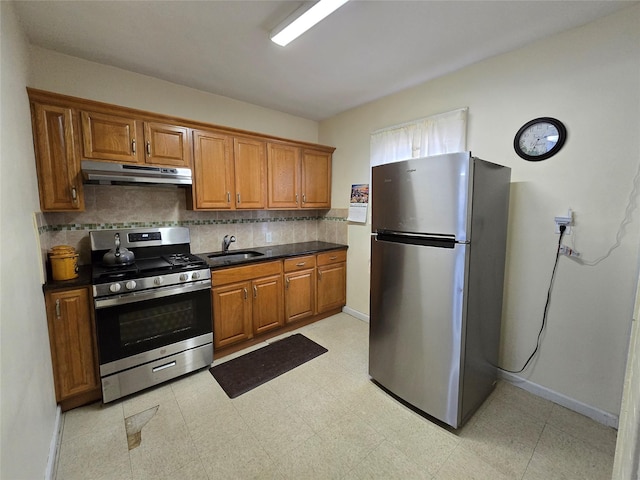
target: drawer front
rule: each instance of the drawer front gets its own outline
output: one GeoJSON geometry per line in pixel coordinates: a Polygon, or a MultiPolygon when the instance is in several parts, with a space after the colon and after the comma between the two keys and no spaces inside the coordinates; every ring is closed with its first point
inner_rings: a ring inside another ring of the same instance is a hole
{"type": "Polygon", "coordinates": [[[346,262],[346,250],[335,250],[327,252],[321,253],[317,255],[317,266],[327,265],[331,264],[336,263],[346,262]]]}
{"type": "Polygon", "coordinates": [[[226,268],[212,271],[212,286],[224,285],[230,283],[246,281],[258,278],[282,273],[282,261],[272,261],[274,262],[259,263],[254,265],[250,265],[226,268]]]}
{"type": "Polygon", "coordinates": [[[316,264],[314,255],[307,256],[302,256],[288,259],[284,260],[284,268],[285,272],[289,272],[314,268],[316,264]]]}

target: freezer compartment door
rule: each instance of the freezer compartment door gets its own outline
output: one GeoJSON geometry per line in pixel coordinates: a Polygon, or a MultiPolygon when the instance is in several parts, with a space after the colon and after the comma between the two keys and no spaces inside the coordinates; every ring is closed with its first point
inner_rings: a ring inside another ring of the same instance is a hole
{"type": "Polygon", "coordinates": [[[372,258],[369,359],[369,374],[377,382],[404,400],[428,414],[454,427],[458,426],[460,419],[461,362],[466,304],[465,287],[469,245],[453,243],[433,247],[383,240],[372,236],[372,258]]]}
{"type": "Polygon", "coordinates": [[[458,240],[463,242],[468,240],[471,185],[470,181],[472,164],[469,151],[460,153],[441,155],[410,160],[373,167],[372,172],[372,231],[390,231],[435,234],[451,234],[458,240]]]}

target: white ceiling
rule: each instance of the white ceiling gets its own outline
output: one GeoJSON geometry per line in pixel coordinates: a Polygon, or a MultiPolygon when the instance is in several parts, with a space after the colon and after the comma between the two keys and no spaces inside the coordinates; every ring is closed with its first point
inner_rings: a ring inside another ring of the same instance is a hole
{"type": "Polygon", "coordinates": [[[569,0],[461,1],[386,1],[352,0],[285,48],[269,41],[269,33],[302,3],[293,1],[158,1],[50,1],[16,1],[16,10],[31,43],[49,49],[258,105],[315,120],[322,120],[349,109],[445,74],[494,55],[516,49],[543,37],[586,23],[638,2],[569,0]]]}

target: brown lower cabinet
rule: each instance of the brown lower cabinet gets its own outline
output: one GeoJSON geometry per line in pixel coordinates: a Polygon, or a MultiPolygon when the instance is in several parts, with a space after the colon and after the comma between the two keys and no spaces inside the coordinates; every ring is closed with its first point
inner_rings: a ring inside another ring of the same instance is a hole
{"type": "Polygon", "coordinates": [[[317,255],[317,294],[316,313],[320,314],[346,305],[346,250],[340,250],[323,253],[317,255]]]}
{"type": "Polygon", "coordinates": [[[252,281],[252,307],[253,333],[257,335],[283,326],[283,278],[281,274],[271,276],[252,281]]]}
{"type": "Polygon", "coordinates": [[[282,261],[276,261],[258,264],[212,271],[212,296],[214,340],[214,348],[220,348],[251,339],[254,334],[260,334],[273,329],[278,328],[284,324],[283,305],[282,272],[282,261]]]}
{"type": "Polygon", "coordinates": [[[315,255],[299,257],[284,260],[285,280],[285,298],[286,322],[289,323],[315,315],[315,268],[316,262],[315,255]]]}
{"type": "Polygon", "coordinates": [[[337,312],[346,304],[346,250],[334,250],[327,252],[250,265],[220,269],[212,271],[212,283],[214,347],[228,353],[227,346],[235,350],[260,340],[253,337],[266,338],[267,334],[273,334],[311,322],[337,312]]]}
{"type": "Polygon", "coordinates": [[[45,299],[55,386],[56,398],[63,411],[101,398],[100,380],[98,366],[92,305],[89,287],[50,291],[45,294],[45,299]]]}

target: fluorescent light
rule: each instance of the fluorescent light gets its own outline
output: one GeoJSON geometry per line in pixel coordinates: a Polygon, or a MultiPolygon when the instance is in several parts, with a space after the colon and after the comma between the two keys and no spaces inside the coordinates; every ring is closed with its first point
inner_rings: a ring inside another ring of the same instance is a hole
{"type": "Polygon", "coordinates": [[[343,5],[349,0],[320,0],[309,8],[308,5],[304,5],[272,32],[270,37],[273,42],[281,46],[285,46],[343,5]]]}

